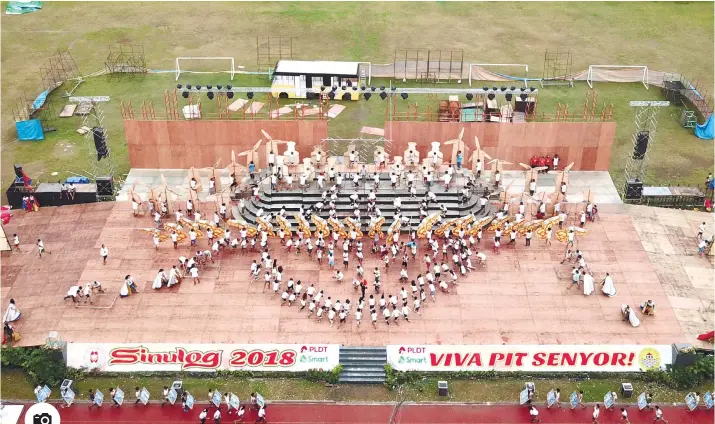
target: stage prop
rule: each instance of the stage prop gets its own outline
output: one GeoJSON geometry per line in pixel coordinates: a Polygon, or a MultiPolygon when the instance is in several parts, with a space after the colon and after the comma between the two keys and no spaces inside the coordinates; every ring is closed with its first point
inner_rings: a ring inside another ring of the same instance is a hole
{"type": "MultiPolygon", "coordinates": [[[[574,162],[573,171],[608,171],[612,147],[615,135],[616,124],[612,122],[529,122],[517,125],[500,125],[489,123],[451,123],[408,121],[386,122],[386,139],[392,140],[393,152],[403,152],[409,148],[409,143],[416,143],[416,148],[422,158],[435,159],[439,162],[447,162],[456,146],[462,146],[463,157],[468,157],[465,153],[466,147],[464,142],[444,143],[435,146],[436,140],[453,140],[454,135],[464,129],[463,139],[477,138],[480,144],[479,149],[489,155],[516,164],[528,160],[532,155],[542,156],[558,154],[563,164],[574,162]]],[[[504,169],[520,169],[517,164],[504,169]]]]}

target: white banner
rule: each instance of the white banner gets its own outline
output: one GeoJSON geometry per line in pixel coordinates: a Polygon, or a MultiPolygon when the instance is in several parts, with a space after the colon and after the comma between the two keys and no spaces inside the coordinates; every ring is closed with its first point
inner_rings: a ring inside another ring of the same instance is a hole
{"type": "Polygon", "coordinates": [[[264,371],[281,371],[298,372],[313,369],[330,370],[339,364],[339,345],[264,344],[191,344],[169,343],[125,344],[103,343],[67,343],[67,366],[92,370],[112,372],[157,371],[202,371],[231,370],[264,371]]]}
{"type": "Polygon", "coordinates": [[[487,345],[387,345],[388,363],[395,369],[401,371],[485,371],[574,372],[636,372],[659,368],[672,363],[672,350],[671,345],[487,345]]]}

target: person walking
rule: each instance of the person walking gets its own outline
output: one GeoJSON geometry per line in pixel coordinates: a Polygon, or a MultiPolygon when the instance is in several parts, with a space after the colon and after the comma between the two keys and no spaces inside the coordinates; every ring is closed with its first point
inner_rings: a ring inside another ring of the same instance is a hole
{"type": "Polygon", "coordinates": [[[106,245],[102,244],[100,250],[100,255],[103,259],[103,265],[106,265],[107,260],[108,256],[108,249],[104,246],[106,245]]]}
{"type": "Polygon", "coordinates": [[[663,422],[666,424],[668,424],[668,422],[663,416],[663,412],[657,404],[654,408],[655,408],[655,416],[653,422],[663,422]]]}
{"type": "Polygon", "coordinates": [[[44,242],[40,239],[38,239],[36,244],[38,248],[39,255],[40,259],[42,257],[42,253],[47,252],[45,253],[51,254],[51,252],[46,250],[44,244],[44,242]]]}

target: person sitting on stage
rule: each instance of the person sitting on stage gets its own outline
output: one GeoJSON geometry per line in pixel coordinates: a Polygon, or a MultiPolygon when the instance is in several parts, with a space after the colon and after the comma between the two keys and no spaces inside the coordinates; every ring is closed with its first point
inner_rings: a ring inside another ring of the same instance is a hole
{"type": "Polygon", "coordinates": [[[655,310],[656,306],[654,302],[651,300],[647,300],[645,303],[640,305],[641,311],[644,315],[655,315],[655,310]]]}
{"type": "Polygon", "coordinates": [[[623,304],[621,308],[621,312],[623,316],[624,321],[628,321],[633,327],[637,327],[640,325],[640,321],[636,314],[635,313],[628,304],[623,304]]]}
{"type": "Polygon", "coordinates": [[[477,251],[476,253],[477,263],[484,267],[486,266],[486,260],[487,258],[485,254],[481,252],[477,251]]]}
{"type": "Polygon", "coordinates": [[[470,192],[469,187],[465,186],[461,191],[460,200],[460,204],[462,204],[466,202],[471,197],[471,193],[470,192]]]}
{"type": "MultiPolygon", "coordinates": [[[[543,167],[546,166],[546,158],[544,156],[540,156],[538,160],[538,165],[539,167],[543,167]]],[[[544,171],[539,171],[542,172],[544,171]]]]}
{"type": "Polygon", "coordinates": [[[537,219],[544,219],[546,211],[546,206],[544,202],[540,202],[539,207],[537,213],[537,219]]]}

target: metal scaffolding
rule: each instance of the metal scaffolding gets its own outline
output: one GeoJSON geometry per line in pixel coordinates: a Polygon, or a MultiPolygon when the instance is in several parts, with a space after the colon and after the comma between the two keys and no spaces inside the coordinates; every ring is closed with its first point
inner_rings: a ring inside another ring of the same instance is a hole
{"type": "Polygon", "coordinates": [[[293,59],[293,41],[292,37],[286,36],[257,36],[256,39],[257,66],[259,71],[270,71],[276,64],[278,60],[285,59],[293,59]]]}
{"type": "Polygon", "coordinates": [[[570,50],[562,50],[550,51],[546,49],[544,57],[543,77],[540,81],[542,87],[549,86],[568,86],[573,88],[572,66],[573,58],[570,50]]]}
{"type": "Polygon", "coordinates": [[[635,109],[634,124],[634,129],[632,133],[631,139],[633,147],[633,152],[629,154],[627,159],[624,173],[626,181],[636,180],[644,181],[645,171],[645,165],[648,158],[648,150],[652,148],[656,139],[656,133],[658,125],[658,119],[661,108],[670,106],[670,102],[666,101],[631,101],[628,105],[635,109]],[[648,141],[642,155],[636,151],[639,144],[638,138],[640,133],[647,133],[648,141]]]}
{"type": "Polygon", "coordinates": [[[147,72],[145,56],[143,46],[139,45],[135,46],[109,46],[109,53],[105,61],[105,69],[108,76],[113,77],[133,76],[136,74],[142,74],[147,72]]]}
{"type": "MultiPolygon", "coordinates": [[[[114,185],[115,193],[121,185],[123,181],[117,171],[117,165],[113,158],[112,152],[108,145],[108,131],[105,120],[105,114],[99,103],[94,103],[93,107],[89,113],[83,117],[82,125],[92,129],[85,134],[85,146],[89,169],[83,169],[81,173],[75,174],[86,176],[96,181],[97,178],[106,177],[112,178],[114,185]],[[102,132],[104,137],[104,142],[107,143],[107,154],[99,160],[98,150],[95,144],[95,128],[102,132]]],[[[105,198],[99,198],[99,200],[105,200],[105,198]]]]}

